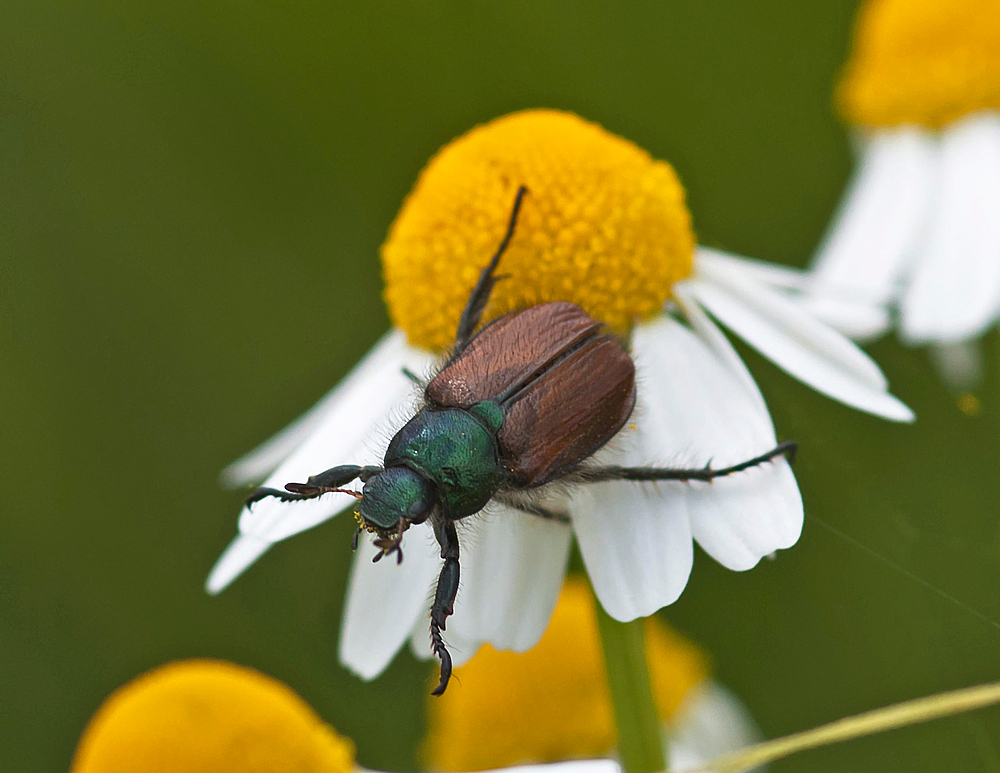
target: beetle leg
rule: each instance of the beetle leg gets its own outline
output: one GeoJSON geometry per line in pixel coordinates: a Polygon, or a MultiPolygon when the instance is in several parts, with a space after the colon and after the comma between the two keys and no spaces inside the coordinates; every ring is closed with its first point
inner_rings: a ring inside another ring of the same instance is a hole
{"type": "Polygon", "coordinates": [[[382,471],[380,467],[375,467],[351,465],[341,465],[309,477],[306,484],[287,484],[286,488],[293,485],[300,488],[304,486],[319,488],[340,487],[357,478],[367,479],[374,472],[382,471]]]}
{"type": "Polygon", "coordinates": [[[435,523],[435,534],[441,546],[441,555],[444,561],[437,583],[434,600],[430,613],[430,633],[432,650],[441,662],[439,685],[431,693],[436,696],[443,694],[448,684],[452,671],[452,659],[444,643],[441,633],[446,627],[446,618],[453,613],[459,585],[460,574],[459,557],[459,544],[456,530],[453,522],[443,520],[435,523]]]}
{"type": "Polygon", "coordinates": [[[467,302],[459,322],[454,348],[455,353],[461,351],[469,341],[478,326],[494,285],[497,280],[494,274],[500,259],[507,248],[513,235],[522,199],[528,188],[522,185],[518,188],[505,234],[496,252],[483,270],[467,302]]]}
{"type": "Polygon", "coordinates": [[[533,503],[520,501],[500,494],[494,496],[495,500],[507,506],[525,513],[548,520],[564,523],[569,523],[570,521],[568,514],[550,509],[533,503]]]}
{"type": "Polygon", "coordinates": [[[342,465],[309,477],[306,483],[287,483],[284,490],[260,487],[246,499],[245,503],[248,507],[254,503],[268,497],[275,497],[283,501],[296,501],[315,498],[327,493],[347,493],[359,499],[361,495],[357,492],[345,490],[340,487],[359,477],[364,480],[382,469],[378,467],[363,467],[355,465],[342,465]]]}
{"type": "Polygon", "coordinates": [[[591,468],[581,468],[572,475],[575,480],[582,483],[589,483],[614,480],[647,481],[663,481],[667,480],[686,481],[700,480],[709,482],[717,478],[726,476],[746,470],[783,456],[793,463],[799,445],[794,441],[785,441],[766,453],[729,467],[714,469],[710,465],[700,468],[689,469],[677,468],[631,467],[610,466],[591,468]]]}

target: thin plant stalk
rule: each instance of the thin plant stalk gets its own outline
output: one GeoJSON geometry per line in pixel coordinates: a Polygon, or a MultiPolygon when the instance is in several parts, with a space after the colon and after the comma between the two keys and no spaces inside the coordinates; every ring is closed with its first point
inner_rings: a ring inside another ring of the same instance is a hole
{"type": "Polygon", "coordinates": [[[617,747],[623,773],[659,773],[666,769],[666,753],[664,735],[652,691],[645,649],[645,620],[640,619],[627,623],[619,622],[608,616],[595,597],[594,601],[610,691],[618,733],[617,747]]]}

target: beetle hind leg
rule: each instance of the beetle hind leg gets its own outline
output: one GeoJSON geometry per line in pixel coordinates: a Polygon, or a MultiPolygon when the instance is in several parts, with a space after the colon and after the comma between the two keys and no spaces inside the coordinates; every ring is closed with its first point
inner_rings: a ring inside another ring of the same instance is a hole
{"type": "Polygon", "coordinates": [[[543,519],[569,524],[571,519],[566,512],[559,511],[531,502],[524,501],[511,496],[506,496],[499,493],[494,496],[495,501],[527,514],[535,516],[543,519]]]}
{"type": "Polygon", "coordinates": [[[649,482],[673,480],[678,481],[701,481],[710,482],[717,478],[724,477],[756,467],[780,457],[784,457],[793,463],[799,446],[795,441],[786,441],[765,453],[731,466],[723,468],[712,468],[710,463],[704,467],[688,469],[682,468],[630,467],[611,466],[580,469],[573,477],[580,483],[590,483],[614,480],[645,481],[649,482]]]}

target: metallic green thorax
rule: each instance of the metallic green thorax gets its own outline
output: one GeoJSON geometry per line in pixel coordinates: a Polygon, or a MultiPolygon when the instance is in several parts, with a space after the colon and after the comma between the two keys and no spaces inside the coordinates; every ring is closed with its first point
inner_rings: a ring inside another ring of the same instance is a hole
{"type": "Polygon", "coordinates": [[[435,483],[438,490],[438,502],[446,518],[457,519],[476,513],[483,508],[506,478],[499,460],[496,434],[503,421],[503,410],[494,402],[483,402],[467,410],[459,408],[438,409],[422,408],[392,439],[385,456],[386,469],[402,464],[417,471],[435,483]]]}

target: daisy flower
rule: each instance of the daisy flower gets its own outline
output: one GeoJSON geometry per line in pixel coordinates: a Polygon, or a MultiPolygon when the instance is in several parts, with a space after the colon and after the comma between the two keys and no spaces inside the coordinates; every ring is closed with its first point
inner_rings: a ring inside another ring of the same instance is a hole
{"type": "MultiPolygon", "coordinates": [[[[597,455],[605,465],[733,465],[776,447],[775,433],[763,399],[745,366],[712,316],[800,381],[852,407],[899,422],[913,419],[910,410],[890,394],[880,369],[855,345],[807,312],[786,289],[794,278],[789,270],[696,246],[682,188],[672,168],[636,145],[570,113],[532,109],[496,119],[449,143],[428,163],[392,226],[382,250],[388,307],[394,326],[334,390],[297,422],[225,471],[225,480],[235,485],[258,481],[277,488],[336,465],[379,463],[394,432],[413,414],[419,391],[403,371],[427,376],[451,341],[470,291],[505,231],[515,193],[521,185],[529,190],[484,318],[552,300],[572,301],[630,341],[637,372],[637,402],[631,423],[597,455]]],[[[612,617],[627,622],[676,601],[687,581],[693,561],[693,540],[728,569],[748,570],[766,555],[796,543],[804,520],[801,498],[789,464],[781,459],[709,484],[604,482],[553,492],[548,507],[566,515],[566,521],[536,517],[494,502],[483,514],[458,521],[463,572],[446,642],[458,666],[488,642],[498,649],[527,650],[540,640],[556,603],[575,536],[598,599],[612,617]]],[[[432,586],[442,566],[440,551],[426,523],[405,533],[405,561],[372,563],[379,550],[363,539],[352,569],[340,635],[339,658],[366,680],[378,676],[408,638],[418,656],[429,657],[428,620],[432,586]]],[[[299,502],[261,500],[240,515],[239,534],[209,573],[207,591],[218,593],[274,544],[336,516],[351,500],[336,495],[299,502]]]]}
{"type": "MultiPolygon", "coordinates": [[[[954,386],[968,385],[977,379],[977,361],[962,344],[978,337],[1000,317],[1000,3],[995,0],[868,0],[857,17],[853,49],[836,93],[840,113],[856,128],[860,157],[858,168],[814,262],[816,311],[823,314],[824,296],[840,294],[867,301],[874,307],[887,303],[899,309],[896,321],[903,340],[911,344],[933,344],[954,386]]],[[[890,320],[876,315],[829,318],[845,332],[860,338],[882,333],[890,320]]]]}
{"type": "Polygon", "coordinates": [[[112,693],[91,718],[77,746],[69,773],[193,773],[197,771],[335,773],[351,773],[354,769],[354,744],[327,725],[299,695],[282,683],[253,669],[220,660],[193,659],[170,663],[147,672],[112,693]]]}
{"type": "MultiPolygon", "coordinates": [[[[169,663],[140,676],[111,694],[91,718],[75,751],[70,773],[281,773],[375,773],[356,764],[354,743],[326,724],[300,696],[284,684],[253,669],[224,661],[195,659],[169,663]]],[[[605,759],[511,769],[510,773],[621,773],[617,762],[605,759]]]]}
{"type": "MultiPolygon", "coordinates": [[[[427,768],[433,771],[483,770],[528,762],[543,762],[609,755],[616,744],[616,730],[591,591],[584,580],[570,575],[562,591],[550,624],[537,646],[525,653],[499,652],[486,645],[456,673],[461,687],[428,702],[428,732],[422,748],[427,768]]],[[[654,696],[670,755],[669,769],[682,770],[759,741],[761,736],[745,707],[729,691],[711,679],[708,656],[654,616],[645,621],[646,652],[654,696]]]]}

